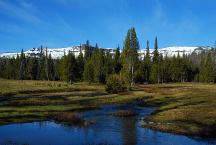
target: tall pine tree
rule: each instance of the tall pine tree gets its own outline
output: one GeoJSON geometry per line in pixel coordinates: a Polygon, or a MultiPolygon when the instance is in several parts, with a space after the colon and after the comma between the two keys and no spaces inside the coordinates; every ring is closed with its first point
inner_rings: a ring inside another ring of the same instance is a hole
{"type": "Polygon", "coordinates": [[[25,77],[26,73],[26,60],[25,55],[23,51],[23,50],[22,48],[20,59],[20,68],[19,75],[19,79],[24,80],[26,76],[25,77]]]}
{"type": "Polygon", "coordinates": [[[214,80],[214,71],[213,67],[214,63],[213,65],[212,55],[210,51],[209,51],[206,57],[202,57],[202,63],[201,70],[199,76],[199,80],[202,82],[213,82],[214,80]]]}
{"type": "Polygon", "coordinates": [[[69,52],[67,60],[67,81],[71,83],[75,82],[76,80],[77,72],[75,55],[71,52],[69,52]]]}
{"type": "Polygon", "coordinates": [[[119,45],[115,51],[114,60],[114,69],[116,74],[119,74],[121,70],[122,67],[120,55],[122,54],[120,54],[120,50],[119,45]]]}
{"type": "Polygon", "coordinates": [[[78,71],[77,74],[77,79],[80,81],[84,80],[83,79],[84,65],[85,64],[83,54],[81,50],[80,53],[77,58],[77,67],[78,71]]]}
{"type": "Polygon", "coordinates": [[[153,54],[153,66],[152,64],[150,79],[152,83],[160,83],[160,79],[159,64],[159,56],[158,47],[157,36],[155,39],[155,46],[153,54]]]}
{"type": "Polygon", "coordinates": [[[151,67],[151,58],[150,54],[149,41],[147,41],[146,52],[144,58],[144,75],[143,73],[144,77],[144,80],[149,83],[150,81],[151,67]]]}
{"type": "Polygon", "coordinates": [[[125,39],[124,46],[122,54],[122,63],[123,67],[121,73],[122,71],[122,75],[126,78],[127,82],[128,83],[130,87],[132,87],[134,82],[134,75],[136,72],[138,68],[138,56],[139,44],[135,29],[136,28],[132,28],[128,30],[127,35],[125,39]]]}

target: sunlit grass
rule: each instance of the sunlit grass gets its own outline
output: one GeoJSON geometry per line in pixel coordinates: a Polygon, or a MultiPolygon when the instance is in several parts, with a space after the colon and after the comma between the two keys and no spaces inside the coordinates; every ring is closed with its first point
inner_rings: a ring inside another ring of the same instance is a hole
{"type": "Polygon", "coordinates": [[[90,85],[83,83],[69,84],[65,82],[53,81],[40,81],[20,80],[8,80],[0,79],[0,94],[8,94],[6,93],[13,94],[22,93],[34,91],[50,91],[50,92],[58,90],[63,91],[60,89],[68,89],[86,90],[90,91],[93,90],[93,91],[98,90],[104,90],[104,86],[95,84],[91,85],[90,85]]]}
{"type": "Polygon", "coordinates": [[[42,119],[47,119],[47,114],[55,112],[69,112],[74,111],[85,110],[91,108],[99,107],[104,104],[123,103],[131,102],[148,94],[143,91],[135,91],[130,93],[118,94],[110,94],[106,93],[103,85],[93,84],[89,85],[89,84],[82,83],[68,84],[64,82],[59,82],[37,81],[29,81],[7,80],[0,80],[0,97],[1,101],[0,112],[0,124],[19,122],[24,122],[27,120],[34,120],[34,118],[38,121],[38,117],[42,119]]]}
{"type": "Polygon", "coordinates": [[[191,135],[191,134],[196,135],[213,136],[212,131],[216,126],[216,85],[212,84],[188,83],[184,83],[180,84],[176,84],[154,85],[149,86],[143,89],[148,92],[154,90],[155,94],[153,97],[147,100],[148,104],[159,106],[159,107],[156,113],[150,116],[147,120],[152,123],[144,126],[155,129],[169,132],[186,134],[191,135]]]}

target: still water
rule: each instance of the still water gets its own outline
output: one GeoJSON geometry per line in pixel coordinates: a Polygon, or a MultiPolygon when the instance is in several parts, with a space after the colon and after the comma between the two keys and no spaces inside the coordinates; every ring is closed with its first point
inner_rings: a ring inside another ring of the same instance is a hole
{"type": "Polygon", "coordinates": [[[84,128],[76,127],[70,127],[48,121],[44,122],[39,122],[18,124],[14,124],[10,125],[0,126],[0,145],[86,145],[84,144],[92,145],[104,144],[113,145],[162,145],[216,145],[216,140],[210,139],[191,138],[184,136],[165,133],[154,131],[140,127],[143,123],[142,118],[150,114],[153,110],[152,108],[148,108],[136,106],[136,105],[131,104],[129,105],[114,105],[104,106],[100,109],[82,112],[82,116],[87,120],[93,121],[95,123],[89,127],[84,128]],[[108,114],[111,112],[128,108],[131,110],[135,111],[139,114],[134,117],[122,118],[118,117],[114,117],[108,114]]]}

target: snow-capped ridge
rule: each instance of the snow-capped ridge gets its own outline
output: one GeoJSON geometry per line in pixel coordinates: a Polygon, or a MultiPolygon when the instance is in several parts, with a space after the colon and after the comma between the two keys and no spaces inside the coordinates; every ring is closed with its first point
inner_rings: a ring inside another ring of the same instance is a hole
{"type": "MultiPolygon", "coordinates": [[[[68,54],[70,52],[74,53],[75,56],[78,56],[80,53],[81,51],[84,55],[84,45],[80,46],[81,45],[78,45],[74,46],[59,48],[32,48],[24,52],[25,55],[30,57],[37,56],[41,53],[41,49],[45,55],[47,51],[48,56],[49,54],[53,57],[52,58],[56,59],[60,58],[64,56],[64,54],[68,54]]],[[[177,56],[178,54],[181,56],[185,55],[189,55],[194,52],[197,53],[202,52],[200,51],[210,49],[213,47],[207,46],[173,46],[171,47],[167,47],[158,49],[159,53],[165,56],[171,57],[175,55],[177,56]]],[[[18,54],[19,55],[22,53],[2,53],[1,55],[0,53],[0,57],[11,58],[16,58],[18,54]]],[[[140,49],[138,53],[139,53],[141,59],[143,58],[146,53],[146,49],[140,49]]],[[[110,52],[112,54],[116,53],[115,52],[115,48],[101,48],[103,49],[110,52]]],[[[150,49],[151,56],[153,53],[154,49],[150,49]]]]}

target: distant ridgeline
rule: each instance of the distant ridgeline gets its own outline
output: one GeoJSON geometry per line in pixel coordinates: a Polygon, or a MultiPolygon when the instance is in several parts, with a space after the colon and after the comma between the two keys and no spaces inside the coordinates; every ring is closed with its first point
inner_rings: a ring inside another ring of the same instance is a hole
{"type": "Polygon", "coordinates": [[[157,37],[155,38],[154,49],[149,49],[149,41],[147,41],[146,49],[140,49],[139,42],[136,34],[135,27],[128,30],[122,49],[118,48],[115,49],[111,48],[101,48],[96,44],[94,48],[88,41],[82,45],[63,48],[52,48],[54,49],[39,47],[41,48],[34,48],[24,52],[22,49],[21,53],[4,53],[0,55],[0,78],[10,79],[47,80],[66,81],[70,83],[84,81],[90,83],[100,83],[104,84],[106,83],[111,92],[115,92],[120,89],[121,90],[132,87],[134,83],[155,83],[178,82],[189,82],[193,81],[206,82],[216,82],[216,49],[212,47],[179,47],[181,46],[162,48],[159,49],[158,44],[157,37]]]}
{"type": "MultiPolygon", "coordinates": [[[[85,51],[85,48],[86,44],[82,44],[84,45],[80,45],[62,48],[49,48],[41,46],[42,47],[37,48],[33,48],[24,52],[25,55],[28,56],[32,57],[36,56],[36,57],[40,55],[40,54],[42,50],[45,54],[47,50],[48,55],[51,54],[51,57],[54,59],[59,59],[70,52],[71,52],[77,57],[80,53],[81,51],[84,55],[85,51]]],[[[164,57],[166,56],[171,57],[175,55],[176,57],[179,53],[180,56],[186,55],[189,55],[193,53],[201,53],[201,51],[208,50],[212,49],[212,47],[206,46],[190,47],[192,46],[173,46],[175,47],[170,47],[162,48],[158,49],[159,53],[163,55],[164,57]]],[[[8,53],[4,53],[0,54],[0,57],[12,58],[13,57],[15,58],[18,57],[16,56],[21,54],[21,52],[17,53],[13,53],[7,52],[8,53]]],[[[99,48],[102,49],[106,52],[108,52],[113,56],[114,56],[116,49],[114,48],[99,48]]],[[[144,57],[146,53],[146,49],[139,49],[138,51],[139,57],[140,59],[144,59],[144,57]]],[[[150,55],[153,56],[154,49],[149,49],[150,51],[150,55]]],[[[92,49],[96,48],[92,46],[91,46],[92,49]]],[[[120,51],[121,53],[121,50],[120,51]]]]}

